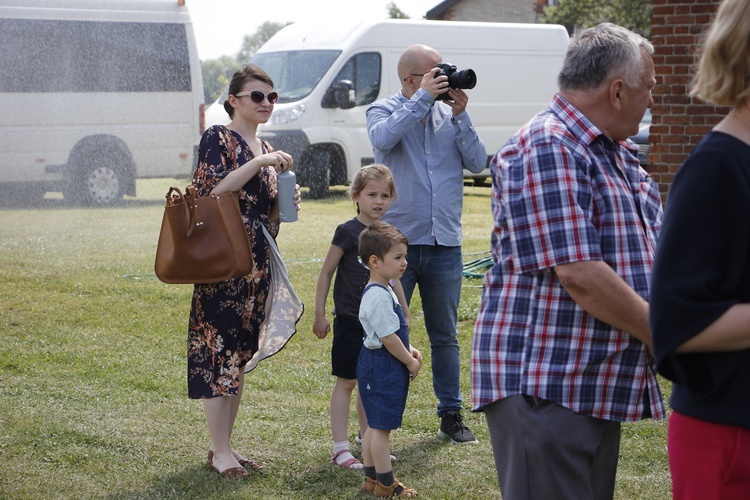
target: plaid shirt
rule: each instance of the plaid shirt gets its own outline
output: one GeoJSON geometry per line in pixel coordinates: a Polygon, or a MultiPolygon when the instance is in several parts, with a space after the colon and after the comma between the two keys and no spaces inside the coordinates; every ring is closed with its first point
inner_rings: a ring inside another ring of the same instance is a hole
{"type": "Polygon", "coordinates": [[[485,276],[480,311],[475,327],[472,351],[473,410],[478,411],[496,400],[516,394],[527,394],[552,401],[581,414],[621,422],[664,417],[665,412],[654,367],[645,345],[634,337],[593,317],[576,304],[558,280],[553,268],[560,264],[591,260],[605,261],[638,294],[648,301],[652,263],[663,212],[657,185],[638,164],[632,145],[611,140],[558,94],[549,106],[511,138],[490,162],[493,177],[492,208],[495,224],[491,238],[494,264],[485,276]]]}

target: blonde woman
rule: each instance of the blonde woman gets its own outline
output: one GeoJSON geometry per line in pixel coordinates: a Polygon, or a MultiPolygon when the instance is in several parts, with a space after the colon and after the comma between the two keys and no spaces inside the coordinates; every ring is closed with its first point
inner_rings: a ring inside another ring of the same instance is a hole
{"type": "Polygon", "coordinates": [[[730,112],[695,148],[677,174],[671,187],[654,268],[650,313],[656,359],[660,373],[673,381],[668,439],[668,451],[675,499],[750,499],[750,103],[750,3],[746,0],[725,0],[721,4],[706,38],[692,93],[710,104],[733,106],[730,112]]]}

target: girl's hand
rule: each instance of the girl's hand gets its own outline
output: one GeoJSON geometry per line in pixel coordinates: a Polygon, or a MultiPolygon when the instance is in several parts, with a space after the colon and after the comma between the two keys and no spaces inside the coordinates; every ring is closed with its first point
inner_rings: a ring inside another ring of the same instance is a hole
{"type": "Polygon", "coordinates": [[[319,339],[324,339],[330,331],[330,325],[325,315],[320,317],[315,317],[313,325],[313,332],[317,337],[319,339]]]}

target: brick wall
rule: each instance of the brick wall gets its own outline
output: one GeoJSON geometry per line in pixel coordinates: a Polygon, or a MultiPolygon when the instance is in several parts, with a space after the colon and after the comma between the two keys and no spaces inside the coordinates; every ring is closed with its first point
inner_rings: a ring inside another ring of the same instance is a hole
{"type": "Polygon", "coordinates": [[[652,108],[653,120],[650,132],[651,147],[648,170],[660,185],[662,197],[666,202],[666,194],[674,176],[688,154],[706,133],[727,113],[728,109],[707,105],[699,100],[688,96],[696,61],[696,51],[701,43],[703,34],[719,4],[719,0],[653,0],[652,42],[655,49],[654,59],[657,78],[657,85],[653,92],[655,104],[652,108]]]}

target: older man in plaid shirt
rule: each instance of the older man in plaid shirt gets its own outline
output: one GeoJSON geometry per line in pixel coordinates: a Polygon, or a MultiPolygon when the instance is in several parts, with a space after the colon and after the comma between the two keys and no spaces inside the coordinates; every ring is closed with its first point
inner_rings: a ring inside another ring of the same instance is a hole
{"type": "Polygon", "coordinates": [[[623,28],[606,23],[584,31],[572,40],[558,81],[560,89],[548,107],[531,120],[498,152],[491,164],[493,176],[492,207],[495,224],[492,239],[494,265],[485,277],[480,313],[475,326],[472,357],[473,410],[486,412],[503,499],[603,499],[613,497],[620,438],[620,423],[647,418],[663,418],[665,412],[651,355],[651,336],[648,323],[650,275],[662,214],[658,186],[638,164],[635,146],[626,139],[636,131],[646,108],[652,104],[651,90],[655,81],[651,43],[623,28]]]}

